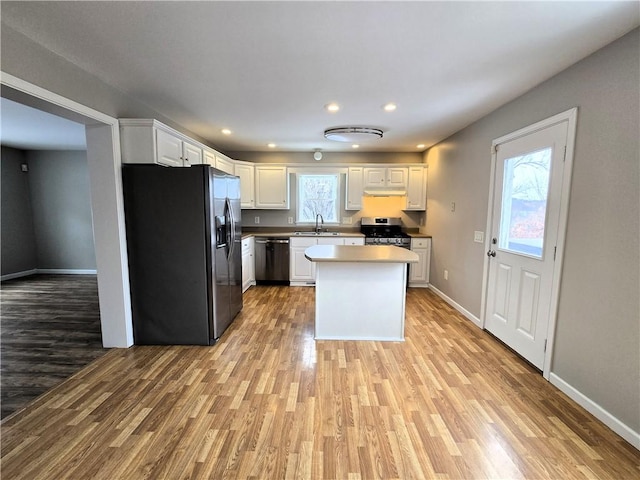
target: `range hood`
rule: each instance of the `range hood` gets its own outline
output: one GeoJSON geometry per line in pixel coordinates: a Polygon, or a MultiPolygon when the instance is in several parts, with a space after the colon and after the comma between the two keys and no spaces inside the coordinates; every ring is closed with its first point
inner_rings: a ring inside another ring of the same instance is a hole
{"type": "Polygon", "coordinates": [[[368,188],[363,191],[363,195],[366,196],[379,197],[404,196],[408,195],[405,189],[378,188],[368,188]]]}

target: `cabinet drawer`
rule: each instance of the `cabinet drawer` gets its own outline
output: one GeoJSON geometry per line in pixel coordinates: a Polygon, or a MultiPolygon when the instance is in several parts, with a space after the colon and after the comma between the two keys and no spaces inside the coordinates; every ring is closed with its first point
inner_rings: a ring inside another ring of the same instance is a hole
{"type": "Polygon", "coordinates": [[[430,242],[430,238],[412,238],[411,241],[411,248],[428,248],[430,242]]]}
{"type": "Polygon", "coordinates": [[[290,240],[290,247],[306,247],[316,245],[318,244],[317,238],[309,238],[291,237],[290,240]]]}

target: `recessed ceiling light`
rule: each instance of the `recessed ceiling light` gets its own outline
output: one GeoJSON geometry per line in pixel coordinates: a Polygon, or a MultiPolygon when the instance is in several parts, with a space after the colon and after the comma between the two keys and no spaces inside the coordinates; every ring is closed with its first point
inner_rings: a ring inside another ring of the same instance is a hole
{"type": "Polygon", "coordinates": [[[397,109],[397,105],[394,103],[388,103],[384,105],[383,108],[385,111],[390,112],[394,111],[397,109]]]}
{"type": "Polygon", "coordinates": [[[269,143],[267,146],[270,148],[276,148],[277,145],[274,143],[269,143]]]}
{"type": "Polygon", "coordinates": [[[232,131],[231,130],[227,128],[223,128],[221,131],[222,134],[227,135],[231,135],[232,131]]]}
{"type": "Polygon", "coordinates": [[[353,149],[357,149],[361,146],[358,144],[353,144],[352,147],[353,149]]]}
{"type": "Polygon", "coordinates": [[[416,145],[416,148],[421,149],[425,148],[425,144],[420,144],[416,145]]]}
{"type": "Polygon", "coordinates": [[[337,112],[340,110],[340,106],[336,103],[330,103],[326,105],[325,104],[325,108],[328,112],[333,113],[337,112]]]}

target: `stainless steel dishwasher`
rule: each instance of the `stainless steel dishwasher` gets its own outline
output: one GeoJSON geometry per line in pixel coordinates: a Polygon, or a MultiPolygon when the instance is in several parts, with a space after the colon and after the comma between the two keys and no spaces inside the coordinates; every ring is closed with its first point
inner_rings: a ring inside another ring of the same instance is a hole
{"type": "Polygon", "coordinates": [[[289,284],[289,238],[282,238],[255,237],[255,273],[256,283],[261,284],[289,284]]]}

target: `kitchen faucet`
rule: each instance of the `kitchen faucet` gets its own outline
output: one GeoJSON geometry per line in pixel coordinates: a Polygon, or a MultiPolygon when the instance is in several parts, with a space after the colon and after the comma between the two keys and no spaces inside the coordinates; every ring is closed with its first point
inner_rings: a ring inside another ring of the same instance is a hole
{"type": "Polygon", "coordinates": [[[322,215],[318,213],[316,216],[315,226],[315,230],[316,234],[320,233],[321,230],[324,222],[322,215]],[[318,217],[320,220],[320,228],[318,225],[318,217]]]}

